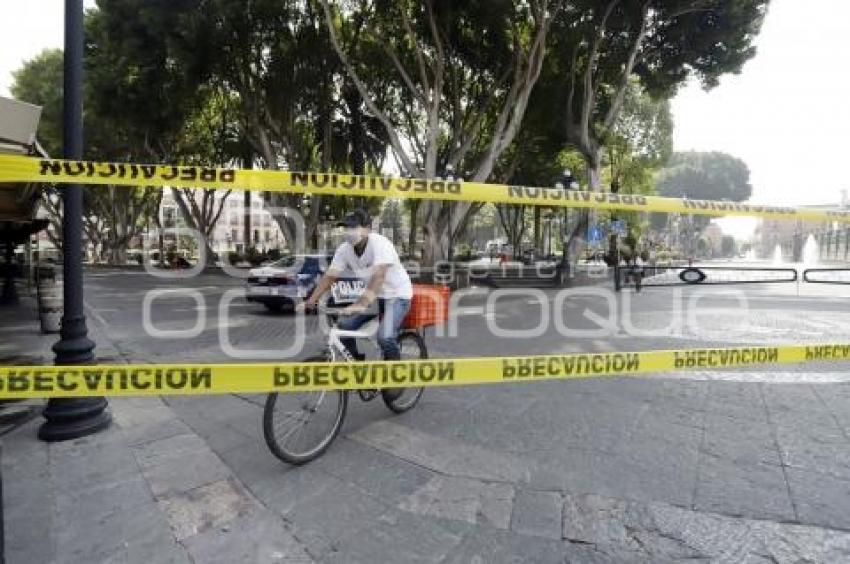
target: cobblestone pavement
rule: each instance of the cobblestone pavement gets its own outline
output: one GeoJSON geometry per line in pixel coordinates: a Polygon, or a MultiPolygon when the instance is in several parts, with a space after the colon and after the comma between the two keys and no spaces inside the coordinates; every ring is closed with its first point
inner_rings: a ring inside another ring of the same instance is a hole
{"type": "MultiPolygon", "coordinates": [[[[9,561],[382,562],[656,562],[690,560],[737,562],[850,562],[850,379],[845,362],[801,366],[656,375],[645,379],[614,378],[428,390],[416,410],[397,417],[378,404],[353,401],[342,434],[323,457],[304,467],[290,467],[273,458],[263,441],[260,422],[263,397],[235,395],[111,400],[117,425],[107,433],[66,444],[46,446],[33,440],[34,423],[4,438],[3,468],[9,561]],[[52,542],[40,542],[32,528],[46,524],[52,542]]],[[[493,294],[469,295],[456,307],[457,337],[429,337],[432,356],[474,356],[695,347],[779,342],[848,342],[850,303],[840,288],[769,285],[756,288],[695,290],[648,289],[639,295],[572,296],[560,303],[553,291],[502,296],[493,311],[477,311],[493,294]],[[551,328],[526,338],[493,335],[492,326],[532,331],[543,310],[562,316],[570,327],[599,333],[566,337],[551,328]],[[653,336],[625,330],[630,324],[656,330],[653,336]],[[697,300],[700,314],[689,321],[687,304],[697,300]]],[[[165,295],[155,301],[150,318],[158,328],[191,328],[202,307],[207,317],[198,336],[188,340],[160,339],[138,334],[145,292],[184,284],[107,271],[88,275],[89,320],[105,355],[127,360],[225,360],[219,340],[225,326],[233,343],[245,349],[287,349],[303,330],[310,354],[316,345],[319,319],[312,317],[301,331],[288,314],[272,315],[236,300],[227,320],[219,314],[220,295],[238,283],[209,274],[191,283],[206,303],[165,295]]]]}

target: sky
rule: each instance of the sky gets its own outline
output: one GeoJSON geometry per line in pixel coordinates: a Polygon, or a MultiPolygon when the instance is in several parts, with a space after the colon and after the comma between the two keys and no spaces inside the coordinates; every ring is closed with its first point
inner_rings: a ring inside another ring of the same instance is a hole
{"type": "MultiPolygon", "coordinates": [[[[850,75],[847,71],[850,54],[850,0],[772,0],[763,28],[756,41],[758,52],[744,67],[741,74],[725,76],[718,87],[705,93],[697,82],[682,88],[671,104],[675,120],[674,145],[676,150],[718,150],[737,156],[748,164],[754,189],[752,201],[780,205],[840,203],[842,189],[850,189],[850,175],[843,170],[850,136],[850,75]]],[[[63,39],[63,0],[29,0],[16,3],[16,16],[0,19],[0,96],[8,96],[14,70],[45,48],[61,47],[63,39]]],[[[748,218],[730,218],[721,222],[723,229],[741,237],[756,224],[748,218]]],[[[87,7],[94,7],[94,0],[84,0],[87,7]]]]}
{"type": "MultiPolygon", "coordinates": [[[[744,160],[750,168],[753,191],[752,201],[779,205],[836,204],[841,203],[841,189],[850,189],[850,175],[842,166],[847,162],[848,136],[850,132],[850,75],[847,71],[850,57],[850,0],[772,0],[763,28],[756,41],[758,52],[744,67],[741,74],[725,76],[718,87],[705,93],[699,84],[690,84],[680,91],[672,103],[674,118],[674,149],[679,150],[715,150],[727,152],[744,160]]],[[[748,218],[730,218],[720,221],[725,230],[741,235],[756,223],[748,218]]]]}

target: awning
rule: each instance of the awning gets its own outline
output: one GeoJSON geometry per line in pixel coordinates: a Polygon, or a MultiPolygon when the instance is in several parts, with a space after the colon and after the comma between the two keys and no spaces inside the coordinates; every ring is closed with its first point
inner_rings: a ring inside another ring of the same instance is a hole
{"type": "MultiPolygon", "coordinates": [[[[41,185],[16,183],[8,184],[0,184],[0,238],[16,240],[24,233],[32,233],[44,228],[46,222],[35,219],[41,192],[41,185]]],[[[0,97],[0,153],[27,155],[39,154],[40,149],[36,141],[36,133],[41,114],[41,107],[7,98],[0,97]]]]}

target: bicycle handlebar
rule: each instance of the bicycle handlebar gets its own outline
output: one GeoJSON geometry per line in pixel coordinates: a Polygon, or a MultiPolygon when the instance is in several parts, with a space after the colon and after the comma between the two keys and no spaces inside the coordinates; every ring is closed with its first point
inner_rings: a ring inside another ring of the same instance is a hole
{"type": "Polygon", "coordinates": [[[343,310],[348,306],[338,307],[329,307],[324,304],[316,304],[315,308],[317,312],[323,314],[327,315],[340,316],[350,316],[357,315],[357,313],[345,314],[344,315],[343,310]]]}

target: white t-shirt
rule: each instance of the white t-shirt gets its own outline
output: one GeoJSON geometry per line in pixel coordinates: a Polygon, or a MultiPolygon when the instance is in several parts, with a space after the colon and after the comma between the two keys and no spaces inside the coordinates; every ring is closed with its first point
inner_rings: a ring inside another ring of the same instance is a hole
{"type": "Polygon", "coordinates": [[[358,257],[352,244],[346,242],[339,246],[334,255],[330,268],[339,272],[343,272],[347,270],[353,271],[356,276],[368,282],[372,277],[375,267],[382,265],[390,265],[387,270],[383,285],[378,294],[378,298],[412,298],[412,286],[408,274],[403,266],[392,242],[382,235],[375,233],[370,233],[363,254],[358,257]]]}

